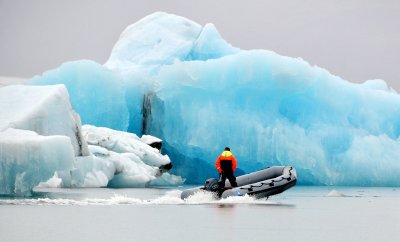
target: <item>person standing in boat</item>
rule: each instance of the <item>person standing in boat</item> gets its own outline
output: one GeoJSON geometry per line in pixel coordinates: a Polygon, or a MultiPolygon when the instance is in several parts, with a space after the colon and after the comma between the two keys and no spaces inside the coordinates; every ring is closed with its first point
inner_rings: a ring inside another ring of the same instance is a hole
{"type": "Polygon", "coordinates": [[[216,163],[216,167],[219,173],[220,173],[220,177],[218,183],[220,188],[225,188],[225,183],[227,177],[233,187],[237,187],[236,178],[234,175],[237,166],[237,162],[236,159],[231,152],[229,147],[226,147],[220,156],[217,158],[216,163]]]}

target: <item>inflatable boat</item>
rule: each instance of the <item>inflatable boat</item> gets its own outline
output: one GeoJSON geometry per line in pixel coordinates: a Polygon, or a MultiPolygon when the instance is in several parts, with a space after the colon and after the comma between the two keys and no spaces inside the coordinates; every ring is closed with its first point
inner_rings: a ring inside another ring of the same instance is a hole
{"type": "Polygon", "coordinates": [[[295,169],[289,166],[275,166],[237,177],[236,180],[238,187],[231,187],[230,181],[226,180],[224,189],[218,186],[218,180],[214,178],[207,179],[204,186],[185,190],[181,192],[181,199],[185,199],[199,191],[203,190],[213,192],[217,198],[226,198],[232,196],[243,196],[247,194],[256,198],[264,198],[281,193],[295,185],[297,181],[297,175],[295,169]]]}

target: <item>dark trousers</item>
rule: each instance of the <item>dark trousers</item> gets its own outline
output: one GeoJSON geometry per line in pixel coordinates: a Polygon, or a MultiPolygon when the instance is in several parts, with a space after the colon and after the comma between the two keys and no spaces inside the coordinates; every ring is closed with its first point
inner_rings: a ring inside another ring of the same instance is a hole
{"type": "Polygon", "coordinates": [[[218,183],[220,188],[224,188],[225,187],[225,183],[227,177],[232,187],[237,187],[236,179],[234,175],[233,174],[232,170],[227,170],[220,173],[220,177],[218,183]]]}

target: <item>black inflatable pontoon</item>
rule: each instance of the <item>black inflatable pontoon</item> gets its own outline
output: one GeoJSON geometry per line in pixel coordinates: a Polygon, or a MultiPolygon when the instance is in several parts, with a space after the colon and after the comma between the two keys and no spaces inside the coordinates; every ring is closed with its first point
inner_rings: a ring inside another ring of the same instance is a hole
{"type": "Polygon", "coordinates": [[[281,193],[295,185],[297,180],[296,172],[294,168],[289,166],[275,166],[273,167],[269,167],[265,169],[237,177],[236,180],[238,187],[233,187],[232,189],[230,182],[226,179],[225,188],[221,189],[219,188],[217,179],[213,178],[208,179],[203,187],[198,187],[182,191],[181,198],[184,199],[201,190],[215,192],[215,195],[221,198],[225,198],[231,196],[242,196],[246,194],[258,198],[262,198],[281,193]]]}

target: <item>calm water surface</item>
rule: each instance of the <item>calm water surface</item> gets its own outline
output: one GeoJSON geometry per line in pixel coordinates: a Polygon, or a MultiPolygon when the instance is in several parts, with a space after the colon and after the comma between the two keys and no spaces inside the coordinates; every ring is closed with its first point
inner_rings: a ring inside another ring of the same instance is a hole
{"type": "Polygon", "coordinates": [[[199,194],[183,202],[179,197],[179,190],[170,188],[158,189],[56,189],[38,190],[38,195],[31,199],[18,199],[4,198],[0,199],[0,241],[113,241],[161,241],[166,242],[193,241],[302,241],[306,242],[315,241],[400,241],[400,189],[396,188],[315,187],[305,187],[297,186],[279,195],[271,197],[267,200],[255,200],[249,197],[241,197],[218,201],[214,200],[209,194],[199,194]]]}

